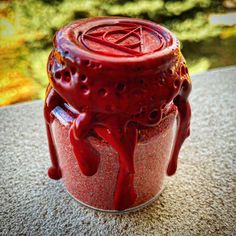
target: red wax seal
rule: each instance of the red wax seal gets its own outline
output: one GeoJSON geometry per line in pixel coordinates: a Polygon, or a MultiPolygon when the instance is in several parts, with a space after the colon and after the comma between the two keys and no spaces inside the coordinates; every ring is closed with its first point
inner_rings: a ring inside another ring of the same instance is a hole
{"type": "Polygon", "coordinates": [[[52,139],[50,125],[52,121],[50,114],[53,108],[64,103],[69,104],[78,114],[70,129],[70,141],[81,170],[85,176],[93,176],[97,171],[101,157],[86,139],[92,131],[110,144],[119,154],[120,168],[114,198],[114,207],[118,210],[129,208],[134,202],[136,198],[136,194],[133,184],[133,178],[135,173],[133,157],[139,129],[157,126],[162,119],[166,111],[174,105],[178,110],[178,125],[174,148],[168,170],[169,175],[173,174],[176,169],[177,157],[181,146],[184,140],[189,134],[190,107],[188,101],[188,96],[191,90],[191,85],[186,64],[180,50],[178,41],[174,35],[164,27],[145,20],[116,17],[102,17],[98,18],[85,19],[74,22],[58,31],[54,39],[54,47],[49,57],[48,66],[49,84],[45,105],[45,114],[53,166],[48,174],[53,178],[60,178],[59,166],[56,153],[52,139]]]}
{"type": "Polygon", "coordinates": [[[111,25],[102,25],[92,28],[85,32],[81,36],[81,42],[90,50],[104,55],[117,57],[122,56],[132,57],[133,56],[139,56],[154,52],[160,50],[166,46],[166,42],[162,35],[158,31],[147,26],[138,24],[124,22],[111,25]]]}

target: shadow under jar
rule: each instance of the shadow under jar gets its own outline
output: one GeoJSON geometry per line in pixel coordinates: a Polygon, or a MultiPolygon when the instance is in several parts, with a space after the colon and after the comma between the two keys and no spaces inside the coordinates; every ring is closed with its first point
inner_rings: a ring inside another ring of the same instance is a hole
{"type": "Polygon", "coordinates": [[[149,21],[118,17],[102,17],[76,21],[61,29],[54,38],[54,47],[49,57],[48,64],[49,85],[47,89],[44,110],[50,153],[52,164],[48,172],[49,178],[58,179],[62,178],[68,192],[81,203],[95,209],[112,212],[125,212],[141,208],[154,200],[161,193],[165,176],[174,174],[177,167],[177,158],[182,144],[189,133],[191,109],[188,100],[188,96],[191,90],[191,83],[185,62],[179,48],[178,40],[166,29],[149,21]]]}

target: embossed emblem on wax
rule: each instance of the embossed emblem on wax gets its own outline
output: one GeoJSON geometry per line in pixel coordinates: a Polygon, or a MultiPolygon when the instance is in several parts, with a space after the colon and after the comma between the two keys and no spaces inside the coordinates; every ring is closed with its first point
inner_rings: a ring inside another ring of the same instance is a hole
{"type": "Polygon", "coordinates": [[[160,50],[164,47],[166,43],[162,35],[157,31],[149,27],[138,24],[124,23],[109,25],[104,25],[90,29],[79,36],[78,38],[89,50],[106,55],[111,56],[139,56],[156,51],[160,50]]]}

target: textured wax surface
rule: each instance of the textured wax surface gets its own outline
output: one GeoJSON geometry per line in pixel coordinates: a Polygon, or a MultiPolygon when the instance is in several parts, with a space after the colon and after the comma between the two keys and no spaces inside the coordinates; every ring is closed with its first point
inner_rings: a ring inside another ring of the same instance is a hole
{"type": "Polygon", "coordinates": [[[192,109],[191,133],[190,138],[186,140],[180,153],[179,165],[176,174],[167,181],[165,189],[157,201],[150,206],[137,212],[123,215],[114,215],[97,212],[81,206],[66,193],[61,181],[50,180],[47,176],[47,169],[50,165],[43,115],[43,105],[42,101],[11,106],[0,109],[0,212],[0,235],[17,235],[21,234],[34,235],[69,235],[73,234],[82,235],[227,235],[236,235],[236,99],[236,66],[220,70],[216,70],[194,76],[192,76],[193,88],[190,98],[192,109]]]}

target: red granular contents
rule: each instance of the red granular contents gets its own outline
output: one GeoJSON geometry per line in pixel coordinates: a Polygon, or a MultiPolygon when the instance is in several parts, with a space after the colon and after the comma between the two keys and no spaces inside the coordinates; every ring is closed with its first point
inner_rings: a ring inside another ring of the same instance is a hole
{"type": "MultiPolygon", "coordinates": [[[[82,173],[75,156],[70,142],[69,133],[70,125],[65,126],[57,119],[55,119],[52,125],[53,129],[53,134],[59,155],[59,160],[63,181],[70,194],[83,203],[95,208],[106,210],[116,210],[114,207],[114,194],[117,181],[117,177],[119,170],[119,166],[118,153],[106,142],[103,139],[91,136],[86,139],[95,148],[97,152],[101,154],[101,160],[97,172],[92,176],[87,176],[82,173]]],[[[134,188],[137,195],[135,202],[128,208],[131,208],[143,204],[157,195],[162,189],[165,176],[170,157],[176,126],[176,107],[173,106],[172,111],[162,119],[159,125],[154,128],[140,129],[138,142],[136,145],[134,156],[134,166],[135,170],[134,179],[134,188]]]]}

